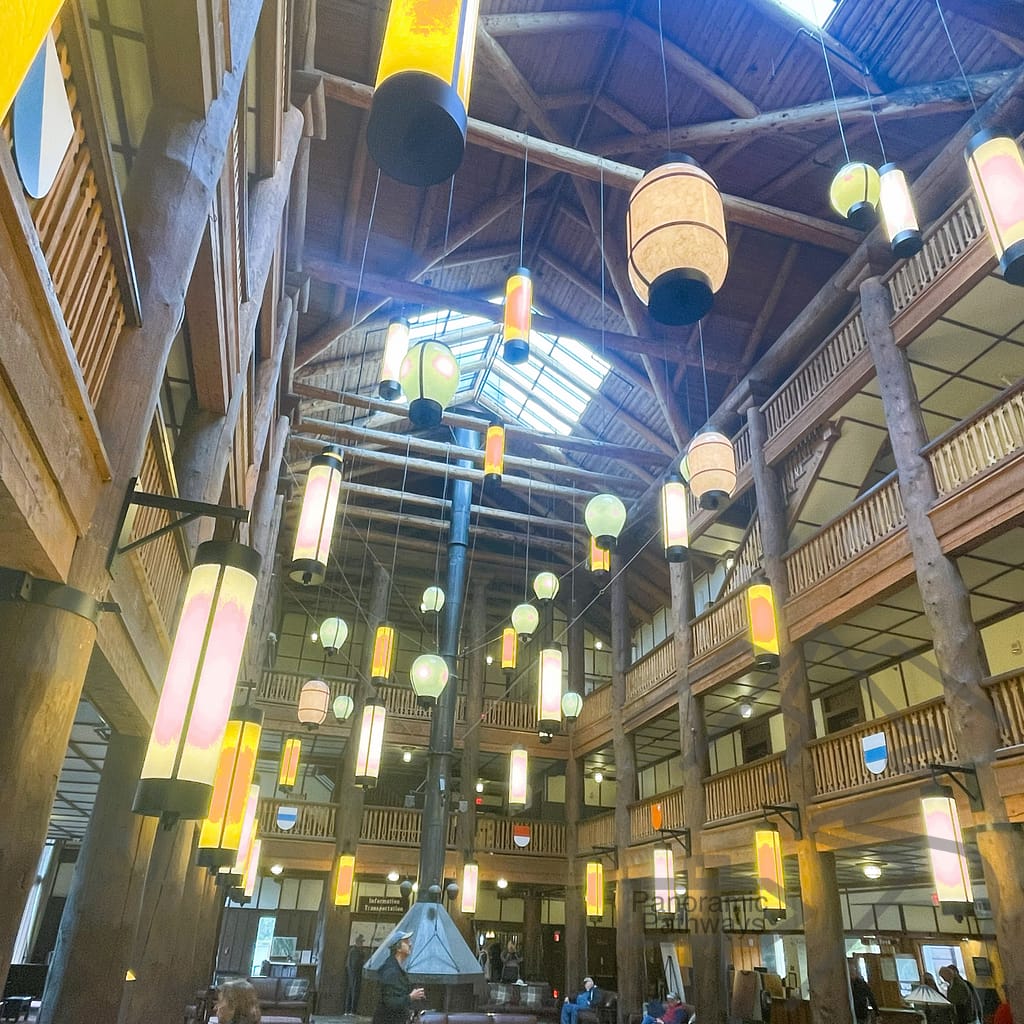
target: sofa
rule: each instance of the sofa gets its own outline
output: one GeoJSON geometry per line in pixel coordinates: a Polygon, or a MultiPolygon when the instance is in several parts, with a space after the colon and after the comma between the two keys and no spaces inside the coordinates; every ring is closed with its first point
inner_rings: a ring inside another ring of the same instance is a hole
{"type": "Polygon", "coordinates": [[[498,982],[489,982],[487,1001],[477,1008],[483,1013],[499,1015],[530,1015],[539,1019],[558,1020],[560,1008],[558,1002],[553,998],[550,984],[542,982],[529,982],[521,984],[498,982]]]}
{"type": "MultiPolygon", "coordinates": [[[[256,976],[245,979],[255,988],[264,1024],[282,1024],[286,1022],[298,1022],[308,1024],[315,1005],[315,991],[306,978],[284,977],[285,978],[256,976]]],[[[197,994],[196,1004],[186,1008],[185,1021],[189,1024],[205,1024],[209,1022],[216,1024],[217,1018],[211,1016],[216,1006],[216,992],[211,990],[197,994]]]]}
{"type": "Polygon", "coordinates": [[[420,1013],[418,1018],[419,1024],[538,1024],[536,1017],[528,1014],[470,1012],[450,1013],[428,1010],[420,1013]]]}

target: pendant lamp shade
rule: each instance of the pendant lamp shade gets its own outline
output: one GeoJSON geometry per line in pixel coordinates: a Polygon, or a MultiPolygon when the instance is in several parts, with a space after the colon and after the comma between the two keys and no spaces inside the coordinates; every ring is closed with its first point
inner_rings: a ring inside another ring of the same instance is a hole
{"type": "Polygon", "coordinates": [[[211,541],[200,544],[189,580],[163,684],[155,720],[133,806],[135,813],[156,816],[168,815],[195,819],[207,817],[249,622],[261,560],[255,550],[233,542],[211,541]]]}
{"type": "Polygon", "coordinates": [[[197,863],[201,866],[218,867],[234,862],[241,839],[241,829],[250,786],[252,785],[263,722],[263,712],[247,704],[232,708],[227,724],[208,814],[202,825],[198,842],[197,863]]]}
{"type": "Polygon", "coordinates": [[[588,530],[600,549],[614,550],[619,536],[626,522],[626,509],[622,501],[615,495],[605,493],[596,495],[589,500],[585,508],[584,519],[588,530]]]}
{"type": "Polygon", "coordinates": [[[441,421],[443,409],[451,403],[457,391],[459,379],[459,368],[457,360],[448,346],[438,340],[425,340],[411,347],[403,360],[400,371],[401,386],[410,403],[408,412],[411,423],[418,427],[430,427],[438,425],[441,421]]]}
{"type": "Polygon", "coordinates": [[[446,180],[460,167],[464,150],[479,0],[392,0],[384,37],[367,128],[367,144],[373,158],[388,176],[410,185],[424,187],[446,180]]]}
{"type": "Polygon", "coordinates": [[[690,474],[690,487],[702,508],[715,510],[731,495],[736,483],[735,455],[732,441],[722,433],[712,430],[702,430],[693,437],[688,448],[687,461],[690,474]]]}
{"type": "Polygon", "coordinates": [[[341,485],[342,450],[335,446],[329,446],[311,460],[289,571],[290,578],[298,583],[320,585],[324,580],[329,558],[341,485]]]}
{"type": "Polygon", "coordinates": [[[586,864],[585,903],[587,917],[598,920],[604,916],[604,879],[603,864],[599,861],[591,861],[586,864]]]}
{"type": "Polygon", "coordinates": [[[259,875],[259,867],[262,850],[262,839],[255,839],[252,844],[243,877],[242,899],[237,902],[249,902],[254,894],[259,875]]]}
{"type": "Polygon", "coordinates": [[[388,325],[385,340],[377,395],[383,399],[393,401],[401,395],[400,370],[409,347],[410,323],[403,317],[393,317],[388,325]]]}
{"type": "Polygon", "coordinates": [[[474,862],[468,861],[464,864],[461,891],[461,901],[460,908],[462,913],[471,915],[476,913],[478,897],[479,875],[479,865],[474,862]]]}
{"type": "Polygon", "coordinates": [[[331,617],[324,620],[319,627],[318,635],[320,642],[327,654],[332,655],[337,653],[346,641],[349,634],[348,624],[343,619],[336,617],[331,617]]]}
{"type": "Polygon", "coordinates": [[[487,428],[484,451],[484,481],[490,483],[500,483],[504,464],[506,438],[504,425],[500,423],[493,423],[487,428]]]}
{"type": "Polygon", "coordinates": [[[257,823],[260,789],[259,784],[251,784],[248,790],[245,811],[243,817],[239,847],[235,858],[229,865],[219,867],[217,882],[229,886],[242,886],[254,844],[257,840],[258,823],[257,823]]]}
{"type": "Polygon", "coordinates": [[[746,596],[750,640],[754,655],[755,664],[760,668],[770,669],[778,666],[780,652],[776,610],[774,596],[771,586],[766,583],[752,583],[747,587],[746,596]]]}
{"type": "Polygon", "coordinates": [[[437,613],[443,608],[445,601],[445,595],[443,589],[435,584],[425,589],[422,596],[420,607],[422,613],[437,613]]]}
{"type": "Polygon", "coordinates": [[[354,702],[352,697],[347,694],[341,694],[334,700],[332,709],[337,721],[346,721],[352,714],[354,710],[354,702]]]}
{"type": "Polygon", "coordinates": [[[598,546],[597,539],[591,535],[588,545],[588,565],[589,569],[596,579],[601,580],[607,578],[610,574],[610,566],[611,556],[609,551],[598,546]]]}
{"type": "Polygon", "coordinates": [[[298,720],[309,730],[315,730],[326,718],[331,702],[331,691],[327,683],[318,679],[312,679],[303,684],[300,693],[297,711],[298,720]]]}
{"type": "Polygon", "coordinates": [[[532,309],[533,287],[530,271],[524,267],[519,267],[506,281],[504,313],[503,360],[510,365],[522,364],[528,360],[532,318],[532,309]]]}
{"type": "Polygon", "coordinates": [[[626,224],[629,279],[634,291],[657,322],[674,325],[695,323],[711,310],[714,295],[724,282],[728,268],[728,251],[722,200],[714,181],[690,156],[672,155],[644,176],[634,189],[629,200],[626,224]]]}
{"type": "Polygon", "coordinates": [[[561,722],[562,674],[562,653],[559,648],[549,647],[541,650],[539,659],[538,686],[538,703],[537,707],[538,729],[542,732],[553,733],[560,729],[561,722]]]}
{"type": "Polygon", "coordinates": [[[528,791],[528,753],[526,749],[521,747],[515,747],[510,752],[509,778],[508,789],[508,802],[511,809],[521,809],[526,806],[528,791]]]}
{"type": "Polygon", "coordinates": [[[301,739],[297,737],[286,737],[282,746],[279,765],[278,788],[286,793],[290,793],[294,787],[296,782],[301,752],[301,739]]]}
{"type": "Polygon", "coordinates": [[[653,864],[655,907],[655,914],[675,915],[676,911],[675,873],[674,856],[672,849],[667,846],[655,846],[653,850],[653,864]]]}
{"type": "Polygon", "coordinates": [[[521,641],[527,642],[536,630],[539,624],[539,611],[530,603],[521,603],[514,608],[511,617],[512,625],[521,641]]]}
{"type": "Polygon", "coordinates": [[[666,558],[669,562],[682,562],[688,558],[688,502],[686,488],[679,476],[674,474],[669,476],[662,487],[661,502],[662,537],[666,558]]]}
{"type": "Polygon", "coordinates": [[[774,924],[785,918],[787,913],[787,904],[780,834],[776,825],[769,823],[758,828],[755,832],[755,860],[761,906],[766,922],[774,924]]]}
{"type": "Polygon", "coordinates": [[[515,671],[517,661],[517,632],[514,626],[503,628],[501,647],[501,669],[507,672],[515,671]]]}
{"type": "Polygon", "coordinates": [[[386,709],[384,703],[377,698],[373,698],[364,705],[358,743],[354,776],[355,783],[362,788],[373,788],[376,784],[379,776],[386,719],[386,709]]]}
{"type": "Polygon", "coordinates": [[[958,811],[953,793],[949,788],[935,784],[926,787],[922,794],[922,810],[935,889],[942,912],[950,914],[965,914],[971,910],[974,899],[958,811]]]}
{"type": "Polygon", "coordinates": [[[374,645],[372,654],[370,675],[372,683],[378,685],[386,683],[392,675],[397,643],[395,627],[387,623],[381,623],[376,627],[374,645]]]}
{"type": "Polygon", "coordinates": [[[434,705],[443,692],[449,680],[449,668],[444,658],[436,654],[422,654],[414,660],[410,669],[411,684],[417,696],[417,702],[420,706],[429,707],[434,705]]]}
{"type": "Polygon", "coordinates": [[[350,906],[352,901],[355,871],[355,855],[346,852],[338,855],[336,864],[335,875],[334,906],[350,906]]]}
{"type": "Polygon", "coordinates": [[[550,571],[543,571],[534,576],[533,588],[538,601],[542,602],[548,602],[553,600],[557,596],[559,589],[559,580],[557,575],[550,571]]]}
{"type": "Polygon", "coordinates": [[[873,227],[876,219],[876,210],[879,202],[881,187],[879,172],[873,167],[863,162],[856,161],[845,164],[838,170],[831,184],[829,196],[833,209],[859,230],[866,231],[873,227]]]}
{"type": "Polygon", "coordinates": [[[1024,159],[1016,142],[1008,133],[1000,129],[991,129],[977,133],[966,146],[965,157],[974,193],[982,212],[1004,279],[1009,283],[1017,285],[1024,284],[1024,159]]]}
{"type": "Polygon", "coordinates": [[[572,722],[578,718],[582,711],[584,703],[583,697],[578,693],[574,691],[568,691],[561,697],[561,710],[563,715],[567,721],[572,722]]]}
{"type": "Polygon", "coordinates": [[[906,259],[920,252],[923,244],[913,200],[903,171],[894,163],[889,162],[879,167],[880,183],[880,208],[883,225],[890,244],[891,251],[897,258],[906,259]]]}

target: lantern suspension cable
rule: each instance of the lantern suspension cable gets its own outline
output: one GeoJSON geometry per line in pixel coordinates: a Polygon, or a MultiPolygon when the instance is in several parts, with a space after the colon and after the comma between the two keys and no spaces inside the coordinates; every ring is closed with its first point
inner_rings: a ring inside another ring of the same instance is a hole
{"type": "Polygon", "coordinates": [[[378,195],[381,176],[380,167],[378,169],[367,227],[367,233],[365,238],[361,256],[360,265],[355,296],[354,296],[351,328],[355,328],[358,322],[357,317],[358,304],[361,294],[366,259],[378,195]]]}
{"type": "Polygon", "coordinates": [[[671,152],[672,146],[669,93],[662,11],[662,0],[658,0],[657,10],[658,16],[658,31],[662,71],[666,129],[666,152],[671,152]]]}
{"type": "Polygon", "coordinates": [[[832,97],[845,158],[845,163],[849,164],[851,159],[841,117],[833,75],[831,69],[823,31],[819,24],[817,33],[823,56],[827,76],[832,97]]]}
{"type": "Polygon", "coordinates": [[[523,182],[520,235],[520,256],[518,268],[507,278],[504,304],[502,360],[509,365],[520,365],[529,360],[532,324],[533,286],[531,273],[524,263],[525,221],[527,194],[529,150],[529,136],[528,131],[525,135],[523,182]]]}
{"type": "Polygon", "coordinates": [[[941,4],[940,0],[935,0],[936,7],[943,29],[957,65],[966,87],[969,99],[971,103],[974,114],[978,114],[978,109],[975,98],[973,89],[970,82],[953,41],[941,4]]]}
{"type": "Polygon", "coordinates": [[[529,144],[530,140],[529,131],[525,132],[524,157],[523,193],[521,215],[520,245],[519,250],[519,266],[523,267],[524,259],[525,219],[527,196],[528,166],[529,144]]]}

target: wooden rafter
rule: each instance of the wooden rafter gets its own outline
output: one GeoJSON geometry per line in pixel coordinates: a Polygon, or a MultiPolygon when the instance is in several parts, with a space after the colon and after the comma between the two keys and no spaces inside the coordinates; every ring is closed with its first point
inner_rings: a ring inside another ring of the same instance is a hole
{"type": "Polygon", "coordinates": [[[479,25],[492,36],[543,34],[555,32],[597,31],[614,30],[621,27],[624,18],[617,11],[600,11],[572,10],[568,11],[533,12],[513,14],[485,15],[479,19],[479,25]]]}

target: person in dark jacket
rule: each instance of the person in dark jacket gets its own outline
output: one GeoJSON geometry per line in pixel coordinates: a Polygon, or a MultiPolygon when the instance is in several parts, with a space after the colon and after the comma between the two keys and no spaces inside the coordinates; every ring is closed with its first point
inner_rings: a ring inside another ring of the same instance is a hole
{"type": "Polygon", "coordinates": [[[353,1015],[357,1012],[361,990],[362,974],[362,969],[366,959],[366,951],[364,947],[364,938],[363,934],[357,934],[348,952],[346,964],[347,983],[346,987],[344,1013],[353,1015]]]}
{"type": "Polygon", "coordinates": [[[380,1002],[373,1015],[373,1024],[407,1024],[413,1015],[412,1002],[426,998],[423,987],[413,987],[409,981],[404,966],[412,950],[412,932],[396,932],[389,937],[390,955],[379,970],[380,992],[380,1002]]]}
{"type": "Polygon", "coordinates": [[[871,989],[867,983],[861,976],[855,964],[851,962],[849,965],[850,983],[854,1014],[858,1024],[865,1024],[872,1012],[877,1012],[877,1002],[871,989]]]}

